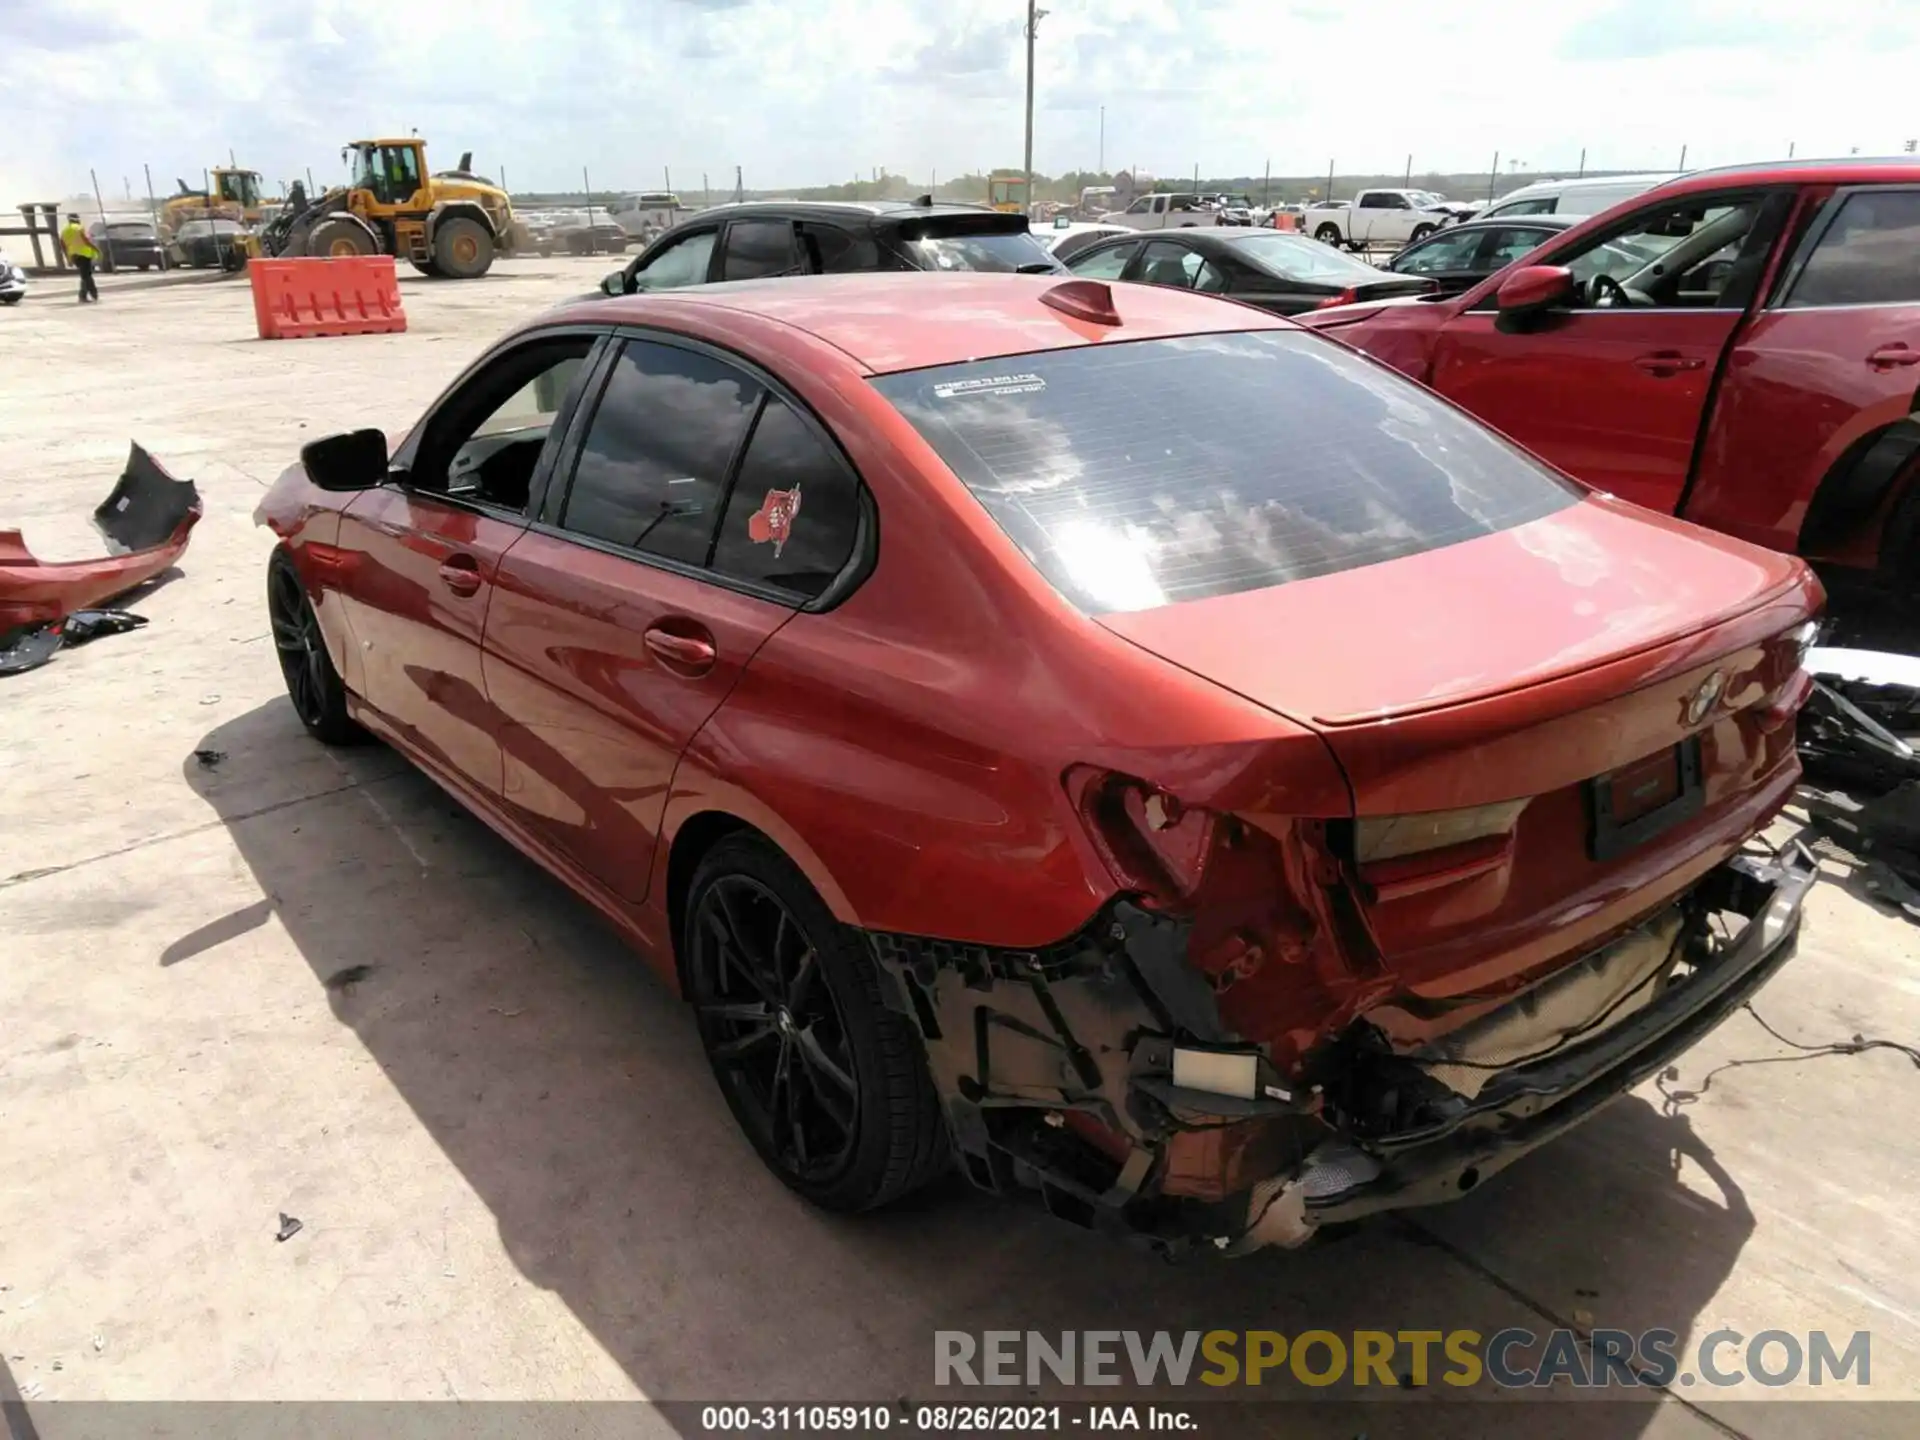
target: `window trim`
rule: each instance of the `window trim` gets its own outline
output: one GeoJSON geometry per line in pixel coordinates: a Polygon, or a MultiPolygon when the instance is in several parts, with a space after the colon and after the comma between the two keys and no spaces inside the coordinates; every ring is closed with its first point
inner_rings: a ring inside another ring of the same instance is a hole
{"type": "Polygon", "coordinates": [[[434,399],[389,461],[388,478],[381,483],[414,498],[426,498],[491,519],[532,526],[543,512],[551,478],[574,438],[572,431],[590,396],[597,397],[613,327],[603,324],[563,324],[513,335],[477,358],[434,399]],[[563,398],[529,483],[529,499],[523,512],[412,483],[411,471],[423,440],[435,420],[486,371],[517,352],[571,337],[587,337],[591,342],[577,382],[563,398]]]}
{"type": "Polygon", "coordinates": [[[1828,305],[1792,305],[1792,298],[1816,250],[1837,221],[1850,199],[1859,194],[1920,194],[1920,184],[1861,184],[1835,188],[1821,205],[1797,244],[1764,308],[1785,312],[1830,311],[1920,307],[1920,299],[1863,302],[1828,305]]]}
{"type": "Polygon", "coordinates": [[[635,323],[607,327],[601,360],[590,383],[591,404],[584,386],[565,438],[565,479],[552,485],[544,491],[540,516],[528,518],[528,529],[556,539],[782,605],[798,613],[822,613],[838,607],[864,583],[878,561],[879,513],[870,488],[832,431],[807,402],[758,363],[740,353],[685,334],[635,323]],[[626,343],[650,343],[695,354],[740,370],[760,386],[761,395],[724,474],[717,518],[707,548],[708,563],[695,565],[568,530],[559,524],[586,438],[618,358],[626,343]],[[826,453],[844,468],[856,487],[857,521],[854,545],[845,564],[820,595],[804,601],[793,592],[717,570],[711,565],[721,524],[768,396],[778,397],[813,431],[826,453]]]}

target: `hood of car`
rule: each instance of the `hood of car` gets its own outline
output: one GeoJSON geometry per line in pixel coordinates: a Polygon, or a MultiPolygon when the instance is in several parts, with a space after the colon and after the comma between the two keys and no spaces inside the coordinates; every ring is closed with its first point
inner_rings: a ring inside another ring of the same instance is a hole
{"type": "Polygon", "coordinates": [[[1539,684],[1696,633],[1763,605],[1805,573],[1799,561],[1595,495],[1521,526],[1421,553],[1302,581],[1104,617],[1100,624],[1163,658],[1301,723],[1341,726],[1427,711],[1539,684]]]}

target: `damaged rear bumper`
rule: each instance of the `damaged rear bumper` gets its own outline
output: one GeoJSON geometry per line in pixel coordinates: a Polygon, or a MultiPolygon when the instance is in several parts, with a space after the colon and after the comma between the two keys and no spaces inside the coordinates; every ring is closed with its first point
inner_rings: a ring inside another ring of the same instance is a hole
{"type": "Polygon", "coordinates": [[[1316,1225],[1352,1220],[1384,1211],[1443,1202],[1456,1198],[1536,1148],[1551,1141],[1675,1060],[1748,1000],[1796,951],[1802,905],[1818,874],[1813,858],[1797,843],[1767,860],[1733,859],[1707,878],[1713,907],[1747,917],[1739,936],[1632,1016],[1583,1044],[1568,1046],[1541,1060],[1499,1073],[1463,1112],[1437,1127],[1367,1140],[1362,1148],[1380,1167],[1371,1178],[1333,1190],[1316,1184],[1312,1159],[1303,1174],[1306,1216],[1316,1225]]]}
{"type": "Polygon", "coordinates": [[[1667,914],[1684,913],[1687,950],[1673,950],[1654,996],[1624,1017],[1494,1074],[1468,1097],[1440,1090],[1446,1102],[1409,1125],[1367,1124],[1362,1101],[1420,1078],[1408,1056],[1337,1045],[1299,1077],[1278,1073],[1261,1048],[1223,1028],[1211,987],[1186,961],[1187,924],[1116,900],[1079,936],[1039,952],[1002,951],[897,935],[869,935],[898,1009],[918,1025],[962,1167],[975,1183],[994,1192],[1036,1198],[1055,1216],[1144,1241],[1170,1254],[1300,1244],[1322,1225],[1455,1198],[1668,1065],[1747,999],[1794,952],[1802,904],[1817,875],[1812,858],[1797,845],[1768,858],[1737,857],[1714,870],[1667,914]],[[1237,1073],[1245,1093],[1235,1097],[1176,1084],[1177,1055],[1202,1061],[1193,1074],[1237,1073]],[[1709,915],[1734,925],[1730,939],[1710,939],[1709,915]]]}
{"type": "Polygon", "coordinates": [[[76,611],[93,608],[162,574],[178,561],[203,510],[200,497],[192,481],[176,481],[141,446],[134,444],[117,486],[94,512],[95,523],[116,554],[63,563],[45,563],[30,554],[18,530],[0,531],[0,638],[25,627],[48,624],[76,611]]]}

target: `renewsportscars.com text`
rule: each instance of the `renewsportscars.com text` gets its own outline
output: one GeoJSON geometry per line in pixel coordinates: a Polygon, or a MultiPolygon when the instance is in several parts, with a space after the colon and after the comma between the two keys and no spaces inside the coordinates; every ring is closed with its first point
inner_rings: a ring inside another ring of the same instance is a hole
{"type": "Polygon", "coordinates": [[[1486,1335],[1473,1330],[1305,1331],[1290,1335],[1275,1331],[935,1331],[934,1379],[937,1386],[1036,1386],[1049,1381],[1078,1386],[1285,1386],[1476,1386],[1485,1379],[1502,1388],[1536,1388],[1566,1383],[1579,1388],[1705,1386],[1713,1387],[1847,1384],[1863,1388],[1871,1384],[1870,1331],[1834,1337],[1823,1331],[1796,1333],[1772,1328],[1749,1335],[1730,1329],[1712,1330],[1684,1351],[1678,1333],[1664,1329],[1537,1332],[1511,1327],[1486,1335]]]}

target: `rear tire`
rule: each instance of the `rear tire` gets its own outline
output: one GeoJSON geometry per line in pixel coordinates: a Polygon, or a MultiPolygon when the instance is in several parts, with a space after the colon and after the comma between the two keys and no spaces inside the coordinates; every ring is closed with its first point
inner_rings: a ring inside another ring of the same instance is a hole
{"type": "Polygon", "coordinates": [[[321,220],[309,232],[305,246],[305,255],[320,258],[341,258],[372,255],[377,252],[373,239],[361,225],[351,219],[336,216],[321,220]]]}
{"type": "Polygon", "coordinates": [[[1314,237],[1317,241],[1337,247],[1342,244],[1342,234],[1336,224],[1326,223],[1318,227],[1314,233],[1314,237]]]}
{"type": "Polygon", "coordinates": [[[320,742],[337,747],[362,742],[367,735],[347,712],[345,687],[327,652],[314,607],[295,566],[284,550],[276,550],[268,566],[268,607],[272,636],[289,696],[302,725],[320,742]]]}
{"type": "Polygon", "coordinates": [[[1437,227],[1430,224],[1423,224],[1415,227],[1411,235],[1408,244],[1417,243],[1433,233],[1437,227]]]}
{"type": "Polygon", "coordinates": [[[901,1198],[943,1172],[949,1160],[946,1126],[916,1028],[885,1004],[877,962],[864,939],[838,922],[798,869],[778,849],[757,836],[738,834],[723,839],[702,858],[689,888],[679,948],[686,989],[713,1071],[734,1116],[769,1170],[795,1191],[824,1209],[853,1212],[872,1209],[901,1198]]]}
{"type": "Polygon", "coordinates": [[[441,221],[435,231],[432,247],[434,264],[445,277],[457,279],[469,279],[483,277],[490,268],[495,254],[495,243],[492,235],[483,225],[467,216],[456,215],[441,221]]]}

